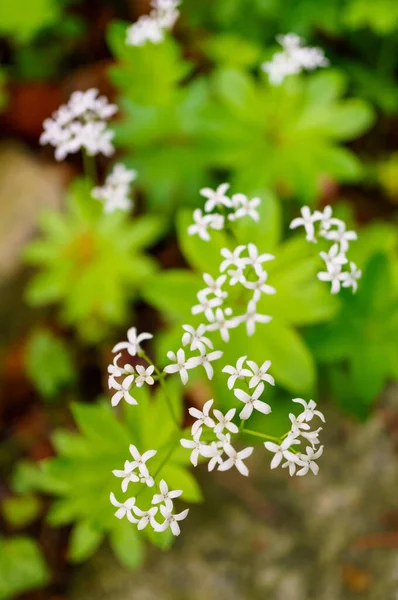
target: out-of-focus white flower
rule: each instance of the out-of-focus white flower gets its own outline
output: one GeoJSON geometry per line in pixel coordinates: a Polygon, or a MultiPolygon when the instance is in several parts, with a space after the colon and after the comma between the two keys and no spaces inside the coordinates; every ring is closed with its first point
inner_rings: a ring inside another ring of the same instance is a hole
{"type": "Polygon", "coordinates": [[[312,400],[307,403],[306,401],[300,398],[296,398],[292,401],[300,404],[303,406],[303,410],[298,417],[299,420],[308,422],[312,420],[314,416],[319,417],[325,423],[325,418],[322,412],[316,409],[317,404],[312,400]]]}
{"type": "Polygon", "coordinates": [[[145,453],[141,455],[138,450],[137,447],[132,444],[129,447],[130,452],[134,460],[131,464],[132,469],[138,468],[142,476],[146,478],[149,477],[149,472],[146,463],[148,460],[157,454],[157,450],[149,450],[145,452],[145,453]]]}
{"type": "Polygon", "coordinates": [[[241,451],[237,452],[233,446],[229,444],[225,444],[224,450],[228,457],[228,459],[224,461],[218,466],[218,470],[222,471],[226,471],[235,466],[238,471],[244,476],[248,476],[249,472],[248,468],[243,461],[251,455],[253,451],[254,447],[247,447],[241,451]]]}
{"type": "Polygon", "coordinates": [[[331,294],[337,294],[340,290],[341,284],[344,279],[344,274],[341,269],[341,265],[335,263],[333,264],[329,264],[327,271],[317,273],[317,276],[319,280],[331,283],[331,294]]]}
{"type": "Polygon", "coordinates": [[[122,478],[122,482],[121,487],[123,492],[126,493],[129,483],[131,482],[135,483],[139,481],[139,477],[135,471],[137,465],[129,461],[125,461],[123,470],[114,470],[112,471],[115,476],[119,478],[122,478]]]}
{"type": "Polygon", "coordinates": [[[276,294],[276,289],[270,285],[266,284],[268,277],[268,273],[264,270],[258,277],[257,281],[253,282],[247,281],[244,285],[246,288],[251,290],[254,292],[253,297],[253,302],[258,302],[262,294],[271,295],[276,294]]]}
{"type": "Polygon", "coordinates": [[[126,211],[130,209],[132,205],[132,201],[129,197],[131,183],[135,180],[137,173],[135,170],[129,170],[122,164],[120,163],[115,165],[110,175],[106,178],[104,186],[100,187],[95,187],[92,191],[92,196],[97,199],[104,202],[104,213],[111,213],[118,209],[126,211]]]}
{"type": "Polygon", "coordinates": [[[354,231],[346,231],[346,227],[344,222],[341,222],[341,226],[337,229],[326,232],[324,237],[329,240],[334,241],[340,244],[340,250],[343,254],[348,251],[350,241],[357,240],[357,233],[354,231]]]}
{"type": "Polygon", "coordinates": [[[207,445],[200,441],[200,438],[202,430],[198,428],[198,430],[193,437],[193,439],[181,439],[180,443],[183,447],[192,451],[190,456],[190,460],[192,464],[196,467],[198,463],[199,456],[202,455],[203,451],[206,446],[207,445]]]}
{"type": "Polygon", "coordinates": [[[210,215],[204,215],[200,209],[195,209],[193,213],[194,223],[188,227],[188,234],[193,235],[197,234],[202,240],[206,241],[210,241],[210,235],[208,231],[211,222],[210,215]]]}
{"type": "Polygon", "coordinates": [[[137,330],[134,326],[128,330],[127,335],[128,341],[117,343],[112,350],[113,353],[118,352],[121,350],[126,350],[132,356],[136,356],[141,350],[140,344],[144,341],[148,340],[153,338],[152,334],[144,332],[138,335],[137,334],[137,330]]]}
{"type": "Polygon", "coordinates": [[[362,270],[358,269],[355,263],[350,262],[350,272],[345,272],[341,274],[342,287],[347,288],[352,286],[353,293],[356,293],[358,286],[358,279],[360,279],[362,275],[362,270]]]}
{"type": "Polygon", "coordinates": [[[246,279],[243,268],[241,267],[242,268],[231,269],[227,271],[227,273],[230,278],[229,284],[232,286],[236,285],[238,283],[245,285],[247,280],[246,279]]]}
{"type": "Polygon", "coordinates": [[[333,270],[336,265],[343,265],[348,262],[345,254],[340,252],[339,244],[335,243],[331,247],[328,252],[329,253],[324,252],[320,252],[320,256],[324,261],[328,270],[333,270]]]}
{"type": "Polygon", "coordinates": [[[183,329],[185,332],[182,337],[183,346],[190,344],[190,350],[193,351],[197,349],[202,353],[205,353],[206,350],[205,345],[212,349],[213,345],[209,339],[203,335],[206,331],[206,327],[204,324],[200,324],[197,329],[189,325],[183,325],[183,329]]]}
{"type": "Polygon", "coordinates": [[[176,536],[180,535],[180,527],[178,521],[184,520],[187,516],[189,512],[189,509],[186,509],[180,513],[176,514],[171,514],[171,509],[167,506],[163,505],[159,508],[165,520],[162,524],[156,523],[154,529],[159,532],[165,530],[170,527],[172,534],[176,536]]]}
{"type": "Polygon", "coordinates": [[[204,425],[210,428],[214,428],[215,424],[213,420],[209,415],[209,412],[213,404],[214,400],[212,399],[206,402],[203,407],[202,411],[194,407],[189,408],[189,414],[196,419],[196,420],[192,426],[192,435],[195,436],[202,427],[204,425]]]}
{"type": "Polygon", "coordinates": [[[179,373],[183,384],[186,385],[188,381],[187,362],[184,350],[180,348],[176,354],[170,350],[166,355],[173,364],[168,365],[163,369],[167,373],[179,373]]]}
{"type": "Polygon", "coordinates": [[[225,415],[220,411],[216,409],[212,410],[214,415],[218,421],[214,428],[214,433],[219,434],[223,432],[225,428],[232,433],[238,433],[239,429],[232,421],[234,417],[236,412],[236,408],[231,408],[225,415]]]}
{"type": "Polygon", "coordinates": [[[298,463],[304,466],[297,472],[297,476],[303,476],[307,474],[310,469],[316,476],[319,471],[319,467],[315,461],[322,456],[323,452],[324,446],[321,446],[316,452],[312,447],[308,446],[306,449],[306,454],[301,453],[298,457],[298,463]]]}
{"type": "Polygon", "coordinates": [[[113,132],[107,129],[106,120],[115,114],[118,109],[116,105],[110,104],[104,96],[98,97],[98,90],[93,88],[85,92],[74,92],[66,105],[62,105],[50,118],[45,120],[43,124],[44,130],[40,138],[40,144],[49,144],[55,147],[55,156],[57,160],[63,160],[69,154],[75,153],[82,149],[92,156],[100,153],[109,156],[113,154],[114,148],[112,144],[113,132]]]}
{"type": "Polygon", "coordinates": [[[272,316],[262,315],[257,312],[256,302],[253,300],[251,300],[248,305],[246,314],[242,317],[242,321],[246,322],[246,327],[248,336],[254,335],[255,331],[255,323],[268,323],[272,320],[272,316]]]}
{"type": "Polygon", "coordinates": [[[260,219],[257,209],[261,202],[260,198],[254,198],[250,200],[243,194],[238,194],[232,195],[232,204],[236,212],[230,214],[228,218],[232,221],[248,216],[257,223],[260,219]]]}
{"type": "Polygon", "coordinates": [[[248,356],[242,356],[237,360],[236,367],[229,365],[225,366],[221,371],[230,375],[227,384],[229,389],[233,388],[237,380],[242,380],[246,377],[252,377],[252,372],[248,369],[243,367],[245,361],[248,356]]]}
{"type": "Polygon", "coordinates": [[[263,276],[263,270],[262,263],[267,262],[274,260],[276,258],[271,254],[267,253],[259,254],[257,246],[253,243],[249,243],[247,247],[249,257],[243,259],[244,263],[254,268],[258,276],[263,276]]]}
{"type": "Polygon", "coordinates": [[[211,380],[214,374],[214,370],[210,362],[220,359],[224,353],[221,351],[213,351],[215,352],[201,354],[201,356],[197,357],[192,357],[188,359],[187,364],[188,364],[187,368],[194,368],[200,365],[203,366],[209,379],[211,380]]]}
{"type": "Polygon", "coordinates": [[[300,226],[304,226],[306,233],[306,237],[307,241],[314,242],[316,241],[315,236],[315,232],[314,223],[322,218],[322,214],[317,211],[316,210],[313,214],[308,206],[301,207],[301,217],[296,218],[292,220],[290,224],[290,228],[294,229],[300,226]]]}
{"type": "Polygon", "coordinates": [[[244,268],[245,264],[244,260],[240,256],[242,252],[246,247],[245,245],[240,245],[235,248],[232,252],[224,247],[221,251],[221,254],[224,259],[220,266],[220,272],[224,272],[228,268],[232,266],[238,269],[244,268]]]}
{"type": "Polygon", "coordinates": [[[232,201],[226,194],[230,186],[228,183],[224,183],[219,185],[217,189],[213,190],[210,188],[204,188],[200,190],[200,194],[207,199],[204,209],[206,213],[212,212],[216,208],[222,208],[223,206],[228,208],[232,207],[232,201]]]}
{"type": "Polygon", "coordinates": [[[111,377],[109,379],[109,387],[116,390],[115,394],[112,396],[111,403],[113,407],[117,406],[120,402],[122,398],[130,405],[138,405],[137,401],[129,392],[130,388],[134,381],[135,375],[131,374],[124,378],[123,382],[121,384],[111,377]]]}
{"type": "Polygon", "coordinates": [[[224,312],[221,308],[217,308],[213,319],[210,320],[212,321],[207,327],[207,331],[214,331],[219,330],[221,337],[224,342],[228,342],[230,338],[229,333],[229,329],[237,327],[241,323],[240,318],[233,318],[231,319],[227,318],[224,312]]]}
{"type": "Polygon", "coordinates": [[[136,506],[134,506],[133,509],[134,514],[139,518],[137,525],[137,530],[142,530],[149,524],[155,529],[158,525],[154,517],[158,511],[158,507],[151,507],[149,510],[145,511],[142,510],[136,506]]]}
{"type": "Polygon", "coordinates": [[[295,462],[296,458],[295,454],[289,451],[289,448],[294,444],[300,443],[298,440],[291,436],[287,436],[281,444],[276,444],[272,442],[265,442],[264,445],[267,450],[274,453],[271,463],[270,468],[274,469],[279,466],[283,458],[287,459],[288,461],[295,462]]]}
{"type": "Polygon", "coordinates": [[[134,497],[128,499],[122,503],[118,502],[113,492],[110,495],[110,501],[113,506],[119,509],[115,513],[116,518],[121,519],[125,517],[131,510],[134,507],[136,499],[134,497]]]}
{"type": "Polygon", "coordinates": [[[212,298],[208,298],[207,294],[202,289],[197,295],[198,300],[200,304],[193,306],[191,310],[192,314],[196,315],[202,313],[206,316],[207,320],[210,321],[214,318],[214,314],[213,309],[219,307],[223,302],[222,298],[216,297],[212,298]]]}
{"type": "Polygon", "coordinates": [[[173,500],[178,497],[183,493],[182,490],[178,490],[170,491],[166,482],[162,479],[159,484],[160,492],[159,494],[154,494],[152,500],[152,504],[164,503],[169,510],[171,511],[173,507],[173,500]]]}
{"type": "Polygon", "coordinates": [[[154,371],[154,365],[152,365],[145,367],[141,365],[137,365],[136,370],[138,374],[135,382],[137,387],[142,387],[145,383],[149,385],[154,385],[154,380],[152,374],[154,371]]]}
{"type": "Polygon", "coordinates": [[[256,387],[261,381],[265,381],[274,386],[275,382],[274,378],[268,373],[268,371],[272,364],[270,360],[266,360],[259,368],[258,364],[253,361],[248,360],[247,363],[252,371],[253,375],[249,383],[250,388],[256,387]]]}
{"type": "Polygon", "coordinates": [[[203,275],[203,279],[207,286],[202,292],[207,294],[212,293],[216,296],[222,298],[227,297],[227,292],[223,291],[222,287],[225,282],[227,278],[226,275],[222,275],[216,279],[213,279],[210,274],[204,273],[203,275]]]}
{"type": "Polygon", "coordinates": [[[243,420],[249,419],[254,409],[255,409],[264,414],[268,414],[271,412],[271,408],[268,404],[264,402],[259,400],[259,398],[262,394],[264,390],[264,384],[262,381],[253,392],[251,395],[247,393],[240,389],[235,389],[234,393],[237,398],[245,404],[244,408],[242,410],[238,416],[243,420]]]}

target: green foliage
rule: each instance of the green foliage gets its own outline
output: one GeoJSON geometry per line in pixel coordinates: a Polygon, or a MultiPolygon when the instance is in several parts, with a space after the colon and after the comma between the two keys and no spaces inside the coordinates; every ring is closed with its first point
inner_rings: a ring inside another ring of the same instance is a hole
{"type": "Polygon", "coordinates": [[[74,183],[67,200],[67,213],[49,211],[41,215],[40,224],[45,237],[30,244],[25,253],[25,260],[40,269],[30,282],[27,289],[27,298],[30,304],[37,306],[60,303],[62,321],[68,325],[75,326],[82,337],[91,342],[101,339],[106,333],[110,326],[126,321],[128,302],[136,296],[137,289],[157,270],[155,260],[142,252],[162,235],[164,227],[160,218],[153,216],[138,217],[130,220],[121,210],[109,215],[103,213],[100,203],[91,198],[86,181],[82,180],[74,183]]]}
{"type": "Polygon", "coordinates": [[[398,293],[397,278],[386,255],[377,253],[368,261],[356,295],[344,294],[342,307],[337,317],[328,324],[315,328],[307,338],[320,364],[332,365],[331,378],[336,398],[346,405],[348,409],[363,415],[369,404],[377,398],[387,380],[398,378],[398,293]]]}
{"type": "Polygon", "coordinates": [[[60,18],[60,2],[56,0],[27,0],[13,0],[12,2],[6,1],[0,3],[0,35],[6,35],[14,37],[19,41],[23,42],[27,42],[40,30],[49,25],[53,24],[56,20],[60,18]]]}
{"type": "MultiPolygon", "coordinates": [[[[187,468],[189,457],[179,446],[180,431],[171,417],[163,389],[159,388],[152,397],[146,387],[135,391],[139,406],[126,405],[123,420],[118,420],[111,408],[103,404],[91,405],[75,404],[72,409],[78,428],[78,432],[63,430],[55,432],[53,441],[58,457],[44,462],[40,471],[26,466],[15,473],[14,487],[25,491],[35,489],[57,496],[47,518],[52,526],[73,525],[68,554],[71,562],[79,562],[90,557],[107,535],[111,546],[120,561],[128,567],[135,567],[142,563],[145,537],[162,547],[167,547],[171,542],[169,534],[153,536],[146,530],[139,532],[135,526],[120,521],[114,517],[115,508],[109,502],[110,491],[114,491],[118,500],[122,501],[123,493],[118,491],[120,481],[113,476],[112,470],[122,468],[129,455],[129,444],[134,443],[142,452],[150,447],[159,451],[151,461],[151,472],[158,483],[164,477],[171,487],[184,489],[182,499],[189,502],[201,501],[201,493],[197,483],[187,468]]],[[[175,379],[165,384],[175,414],[180,422],[182,417],[182,397],[180,384],[175,379]]],[[[140,484],[130,484],[126,498],[141,492],[140,484]]],[[[150,492],[147,500],[145,491],[140,496],[140,504],[151,498],[150,492]]]]}
{"type": "Polygon", "coordinates": [[[40,330],[35,332],[29,341],[26,350],[25,359],[26,371],[41,395],[46,399],[53,400],[64,386],[73,382],[76,376],[74,365],[67,345],[64,341],[48,331],[40,330]]]}
{"type": "MultiPolygon", "coordinates": [[[[338,302],[317,279],[316,275],[321,263],[313,248],[300,235],[285,242],[281,242],[281,222],[280,205],[271,194],[259,194],[263,199],[260,209],[260,223],[255,223],[247,219],[233,226],[236,239],[229,238],[225,232],[213,232],[211,242],[205,242],[196,236],[188,236],[187,229],[193,217],[187,212],[181,213],[178,220],[179,241],[185,258],[195,270],[196,274],[178,270],[166,271],[149,281],[142,291],[144,298],[164,314],[172,328],[160,342],[158,360],[163,361],[166,349],[175,348],[181,337],[181,325],[186,323],[199,324],[200,319],[192,317],[191,307],[196,303],[196,292],[204,286],[200,275],[205,271],[214,277],[218,272],[221,261],[220,249],[224,247],[232,249],[238,245],[251,242],[257,245],[260,253],[269,252],[275,255],[276,259],[266,265],[270,282],[277,290],[277,295],[262,297],[257,308],[261,314],[273,315],[272,323],[258,326],[254,337],[248,338],[243,326],[230,331],[231,339],[229,344],[220,343],[219,347],[224,351],[223,364],[235,364],[239,356],[248,353],[253,361],[261,361],[272,357],[273,373],[279,384],[296,394],[310,392],[314,388],[316,377],[315,363],[309,350],[298,330],[302,326],[330,320],[338,309],[338,302]]],[[[226,406],[231,404],[231,395],[226,391],[225,376],[215,379],[218,399],[223,398],[226,406]]],[[[234,308],[232,287],[229,298],[230,306],[234,308]]],[[[240,314],[239,304],[236,304],[234,313],[240,314]]],[[[234,301],[240,303],[238,296],[234,301]]]]}
{"type": "Polygon", "coordinates": [[[2,503],[2,512],[6,521],[14,527],[17,528],[22,528],[34,521],[38,516],[41,510],[41,501],[34,495],[29,494],[22,496],[14,496],[5,498],[2,503]]]}
{"type": "Polygon", "coordinates": [[[22,593],[43,587],[49,582],[49,571],[38,546],[35,541],[27,537],[21,536],[7,539],[0,538],[0,600],[6,600],[22,593]]]}

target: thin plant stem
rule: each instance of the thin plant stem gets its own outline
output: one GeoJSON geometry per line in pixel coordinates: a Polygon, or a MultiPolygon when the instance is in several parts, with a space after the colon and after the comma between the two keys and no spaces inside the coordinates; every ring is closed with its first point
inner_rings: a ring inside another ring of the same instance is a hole
{"type": "Polygon", "coordinates": [[[97,179],[96,165],[94,156],[89,156],[85,149],[82,151],[83,169],[85,174],[88,179],[94,184],[96,183],[97,179]]]}
{"type": "Polygon", "coordinates": [[[267,439],[279,442],[281,438],[279,437],[272,436],[258,432],[246,429],[241,429],[242,433],[246,433],[250,435],[264,439],[267,439]]]}
{"type": "Polygon", "coordinates": [[[174,410],[172,402],[168,394],[164,379],[164,376],[152,361],[143,350],[140,350],[139,355],[142,358],[150,365],[154,367],[155,372],[158,376],[158,380],[161,386],[164,393],[168,409],[176,426],[179,428],[180,426],[179,422],[174,410]]]}

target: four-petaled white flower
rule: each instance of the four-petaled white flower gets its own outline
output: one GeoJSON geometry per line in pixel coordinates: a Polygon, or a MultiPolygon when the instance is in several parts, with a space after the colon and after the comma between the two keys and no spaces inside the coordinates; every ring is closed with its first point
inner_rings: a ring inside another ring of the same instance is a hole
{"type": "Polygon", "coordinates": [[[235,466],[240,473],[245,476],[248,476],[249,472],[247,467],[243,461],[251,455],[253,451],[254,447],[247,447],[241,451],[237,452],[233,446],[229,444],[225,444],[224,451],[227,455],[229,457],[218,466],[218,470],[222,471],[226,471],[235,466]]]}
{"type": "Polygon", "coordinates": [[[130,482],[135,483],[139,481],[139,477],[135,471],[137,465],[129,461],[125,461],[123,470],[114,470],[112,471],[115,476],[123,479],[122,481],[121,488],[123,492],[126,492],[130,482]]]}
{"type": "Polygon", "coordinates": [[[198,300],[199,304],[192,307],[191,311],[194,316],[203,312],[206,317],[209,322],[214,318],[214,314],[213,309],[220,306],[223,301],[220,297],[208,298],[206,293],[202,289],[197,295],[198,300]]]}
{"type": "Polygon", "coordinates": [[[247,282],[244,284],[246,288],[251,290],[254,292],[253,297],[253,302],[258,302],[262,294],[271,295],[277,294],[275,288],[265,283],[268,277],[268,273],[264,271],[258,277],[257,281],[253,282],[247,282]]]}
{"type": "Polygon", "coordinates": [[[231,266],[239,269],[244,267],[245,263],[244,264],[244,259],[240,256],[242,252],[246,247],[245,245],[240,245],[235,248],[232,252],[225,248],[221,249],[221,254],[224,259],[220,266],[220,272],[224,272],[228,268],[231,266]]]}
{"type": "Polygon", "coordinates": [[[328,270],[333,269],[337,265],[343,265],[348,262],[345,254],[340,251],[339,245],[336,243],[331,246],[328,253],[324,252],[320,252],[320,256],[324,261],[328,270]]]}
{"type": "Polygon", "coordinates": [[[264,445],[267,450],[274,453],[271,463],[270,468],[274,469],[279,466],[283,458],[291,462],[297,462],[296,455],[288,449],[294,444],[301,443],[296,439],[290,435],[285,438],[281,444],[277,444],[273,442],[265,442],[264,445]]]}
{"type": "Polygon", "coordinates": [[[357,233],[354,231],[346,231],[344,222],[341,222],[341,226],[335,230],[329,231],[325,234],[325,238],[339,243],[340,245],[340,251],[344,253],[348,250],[349,244],[350,241],[357,240],[357,233]]]}
{"type": "Polygon", "coordinates": [[[204,425],[210,428],[214,428],[215,424],[213,420],[209,415],[209,412],[214,401],[213,399],[209,399],[204,405],[202,411],[194,407],[189,408],[189,414],[196,419],[196,420],[192,426],[192,435],[195,436],[201,428],[203,424],[204,425]]]}
{"type": "Polygon", "coordinates": [[[204,353],[200,355],[202,356],[196,357],[192,357],[188,359],[187,364],[187,368],[194,368],[201,365],[203,366],[209,379],[211,380],[214,374],[214,370],[210,362],[220,359],[224,353],[221,351],[214,351],[210,353],[204,353]]]}
{"type": "Polygon", "coordinates": [[[270,360],[266,360],[259,368],[258,364],[253,361],[248,360],[247,363],[252,371],[253,375],[249,383],[249,387],[252,388],[258,385],[261,381],[265,381],[274,386],[275,382],[274,378],[267,372],[272,364],[270,360]]]}
{"type": "Polygon", "coordinates": [[[131,374],[124,378],[123,382],[121,384],[111,377],[109,379],[109,387],[116,390],[115,394],[112,396],[111,403],[113,407],[118,405],[122,398],[130,405],[137,405],[137,401],[129,392],[130,388],[134,381],[135,375],[131,374]]]}
{"type": "Polygon", "coordinates": [[[227,273],[230,278],[229,282],[232,287],[238,283],[244,285],[246,284],[246,278],[244,274],[244,271],[242,267],[234,269],[232,269],[228,270],[227,273]]]}
{"type": "Polygon", "coordinates": [[[316,409],[317,404],[312,400],[307,403],[306,401],[300,398],[296,398],[292,401],[300,404],[303,406],[303,410],[298,417],[299,420],[308,422],[312,420],[314,416],[318,416],[325,423],[325,418],[322,412],[316,409]]]}
{"type": "Polygon", "coordinates": [[[341,269],[341,265],[337,264],[330,264],[327,271],[318,272],[317,276],[319,280],[331,283],[331,294],[337,294],[340,290],[341,284],[344,280],[344,274],[341,269]]]}
{"type": "Polygon", "coordinates": [[[213,345],[210,339],[204,336],[204,334],[206,331],[206,327],[204,324],[200,324],[197,329],[189,325],[183,325],[183,329],[185,332],[182,337],[183,347],[190,343],[190,350],[194,351],[196,349],[203,353],[206,351],[205,345],[206,346],[213,350],[213,345]]]}
{"type": "Polygon", "coordinates": [[[176,514],[171,514],[171,508],[167,506],[161,504],[160,510],[165,520],[162,524],[155,524],[155,531],[165,531],[169,526],[174,536],[178,536],[180,533],[180,527],[178,522],[186,518],[189,512],[189,509],[186,509],[180,513],[176,514]]]}
{"type": "Polygon", "coordinates": [[[271,254],[267,253],[259,254],[258,249],[255,244],[249,243],[247,248],[249,256],[243,259],[245,264],[253,267],[258,275],[263,275],[263,270],[262,265],[264,262],[268,262],[273,260],[276,258],[271,254]]]}
{"type": "Polygon", "coordinates": [[[180,443],[184,448],[192,450],[190,458],[191,463],[196,467],[198,463],[199,456],[202,455],[203,449],[207,446],[202,442],[200,441],[201,431],[203,430],[199,429],[192,439],[180,439],[180,443]]]}
{"type": "Polygon", "coordinates": [[[223,298],[227,296],[226,292],[222,290],[222,286],[225,282],[227,278],[226,275],[222,275],[216,279],[213,279],[210,274],[204,273],[202,278],[208,287],[203,290],[202,289],[202,293],[207,293],[205,294],[212,293],[218,297],[223,298]]]}
{"type": "Polygon", "coordinates": [[[146,368],[141,365],[137,365],[136,370],[138,374],[135,381],[137,387],[142,387],[145,383],[149,385],[154,385],[154,378],[151,376],[154,371],[154,365],[151,365],[146,368]]]}
{"type": "Polygon", "coordinates": [[[248,305],[246,314],[242,318],[243,321],[246,322],[246,327],[248,336],[252,336],[255,332],[255,323],[268,323],[272,320],[272,316],[262,315],[257,312],[256,302],[253,300],[251,300],[248,305]]]}
{"type": "Polygon", "coordinates": [[[257,209],[261,202],[260,198],[254,198],[250,200],[243,194],[239,193],[232,196],[232,202],[235,212],[229,215],[229,219],[232,221],[248,216],[253,220],[257,222],[259,221],[259,215],[256,209],[257,209]]]}
{"type": "Polygon", "coordinates": [[[158,511],[158,507],[151,507],[149,510],[145,511],[142,510],[135,505],[132,510],[139,519],[137,525],[137,530],[142,530],[149,524],[155,529],[158,525],[154,518],[158,511]]]}
{"type": "Polygon", "coordinates": [[[140,344],[144,341],[148,340],[153,338],[152,334],[144,332],[138,335],[136,327],[133,327],[128,330],[127,335],[128,341],[117,343],[112,350],[113,353],[118,352],[121,350],[126,350],[132,356],[136,356],[141,350],[140,344]]]}
{"type": "MultiPolygon", "coordinates": [[[[120,367],[118,364],[118,360],[119,360],[121,356],[121,352],[114,357],[114,359],[112,365],[109,365],[107,370],[109,374],[110,378],[117,378],[123,375],[133,373],[134,371],[133,367],[130,365],[125,365],[124,367],[120,367]]],[[[108,386],[111,388],[111,385],[108,386]]]]}
{"type": "Polygon", "coordinates": [[[235,384],[237,379],[242,380],[246,377],[252,377],[252,373],[249,369],[243,368],[244,363],[247,357],[248,356],[243,356],[238,359],[235,367],[228,365],[223,368],[222,371],[230,375],[227,384],[229,389],[233,388],[235,384]]]}
{"type": "Polygon", "coordinates": [[[316,242],[315,235],[314,223],[322,218],[322,214],[317,211],[316,210],[313,214],[308,206],[301,207],[301,217],[295,218],[290,224],[290,228],[294,229],[300,226],[304,226],[306,233],[306,239],[311,242],[316,242]]]}
{"type": "Polygon", "coordinates": [[[240,413],[239,416],[242,420],[247,420],[251,415],[254,409],[255,409],[264,414],[268,414],[271,412],[271,408],[268,404],[264,402],[259,400],[259,398],[262,394],[264,390],[264,384],[262,381],[253,392],[251,395],[239,389],[235,389],[234,393],[237,398],[245,404],[245,406],[240,413]]]}
{"type": "Polygon", "coordinates": [[[307,474],[310,469],[314,475],[317,475],[319,471],[319,467],[315,461],[323,454],[323,445],[316,451],[311,447],[308,446],[306,449],[306,454],[301,453],[298,458],[300,463],[304,466],[297,472],[297,476],[303,476],[307,474]]]}
{"type": "Polygon", "coordinates": [[[216,435],[222,433],[226,429],[233,433],[238,433],[239,429],[232,421],[234,417],[236,412],[236,408],[231,408],[225,415],[220,411],[216,409],[212,410],[214,415],[218,421],[214,428],[214,432],[216,435]]]}
{"type": "Polygon", "coordinates": [[[342,287],[346,288],[348,287],[352,287],[353,293],[356,293],[358,286],[358,279],[360,279],[362,275],[362,270],[358,269],[355,263],[350,262],[350,272],[346,272],[342,273],[341,279],[342,283],[342,287]]]}
{"type": "Polygon", "coordinates": [[[204,209],[206,213],[212,212],[216,208],[220,208],[224,206],[228,208],[232,207],[232,203],[230,198],[226,194],[230,186],[228,183],[224,183],[219,185],[217,189],[213,190],[210,188],[204,188],[200,190],[200,194],[207,199],[204,209]]]}
{"type": "Polygon", "coordinates": [[[167,354],[168,359],[174,363],[167,366],[163,369],[167,373],[179,373],[183,384],[186,385],[188,381],[187,363],[184,350],[180,348],[176,354],[170,350],[167,354]]]}
{"type": "Polygon", "coordinates": [[[207,229],[210,227],[211,221],[210,215],[204,215],[200,209],[195,209],[193,213],[194,223],[188,227],[188,234],[193,235],[197,234],[202,240],[206,241],[210,241],[210,235],[207,229]]]}
{"type": "Polygon", "coordinates": [[[216,466],[222,463],[222,456],[224,452],[224,444],[217,442],[213,441],[210,445],[203,445],[201,449],[201,455],[209,459],[208,466],[208,472],[213,471],[216,466]]]}
{"type": "Polygon", "coordinates": [[[132,463],[130,463],[132,469],[138,468],[142,476],[146,478],[149,477],[149,472],[146,463],[148,460],[157,454],[157,450],[149,450],[145,452],[141,455],[138,450],[137,447],[132,444],[129,447],[130,452],[134,460],[132,463]]]}
{"type": "Polygon", "coordinates": [[[113,506],[119,509],[115,513],[116,518],[121,519],[125,517],[131,510],[134,507],[136,499],[134,497],[128,499],[122,503],[118,502],[113,492],[110,495],[110,501],[113,506]]]}
{"type": "Polygon", "coordinates": [[[160,492],[159,494],[154,494],[152,500],[152,504],[164,503],[169,510],[172,510],[173,506],[173,499],[179,497],[183,492],[182,490],[178,490],[170,491],[166,482],[162,479],[159,484],[160,492]]]}
{"type": "Polygon", "coordinates": [[[241,323],[240,318],[236,318],[228,319],[224,312],[221,308],[217,308],[215,312],[215,316],[210,320],[212,321],[207,327],[207,331],[214,331],[219,330],[221,337],[224,342],[228,342],[230,338],[229,329],[237,327],[241,323]]]}

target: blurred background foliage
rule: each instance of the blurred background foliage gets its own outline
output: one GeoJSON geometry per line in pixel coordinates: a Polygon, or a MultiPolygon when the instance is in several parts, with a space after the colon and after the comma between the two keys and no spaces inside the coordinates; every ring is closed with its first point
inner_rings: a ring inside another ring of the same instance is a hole
{"type": "MultiPolygon", "coordinates": [[[[17,250],[29,268],[23,295],[32,312],[32,319],[16,317],[19,324],[2,344],[4,390],[0,418],[4,432],[0,456],[2,524],[6,535],[0,538],[0,600],[59,581],[65,560],[79,563],[93,554],[106,536],[119,561],[133,568],[143,563],[146,538],[113,518],[108,498],[113,478],[110,471],[123,463],[131,440],[159,449],[173,429],[160,392],[151,399],[142,389],[139,404],[115,417],[103,396],[111,346],[131,324],[156,333],[152,351],[161,367],[168,349],[177,349],[183,322],[195,324],[189,311],[201,286],[201,272],[218,273],[221,248],[231,244],[223,232],[215,232],[210,243],[186,235],[193,208],[203,205],[198,189],[230,180],[234,191],[262,197],[260,223],[241,221],[235,229],[239,243],[255,242],[260,251],[275,253],[276,259],[269,268],[269,280],[279,293],[261,301],[261,312],[275,316],[271,324],[259,328],[250,342],[251,360],[271,359],[278,386],[271,393],[275,408],[266,423],[278,434],[284,431],[288,398],[299,395],[330,400],[355,417],[366,418],[387,382],[398,378],[398,274],[396,208],[398,200],[398,156],[396,144],[398,117],[398,4],[393,0],[184,0],[175,34],[160,44],[135,48],[124,45],[126,25],[148,9],[148,2],[65,0],[16,0],[0,3],[0,115],[4,142],[18,139],[45,165],[52,163],[51,151],[37,147],[42,121],[75,89],[97,86],[119,104],[121,110],[114,124],[118,158],[137,171],[135,215],[104,215],[89,193],[92,182],[82,177],[80,159],[72,157],[67,171],[58,165],[62,186],[67,188],[61,210],[50,207],[40,213],[35,239],[17,250]],[[304,203],[318,208],[329,204],[360,236],[351,246],[349,256],[364,272],[357,295],[345,290],[336,298],[315,276],[320,267],[319,248],[305,242],[303,235],[289,233],[288,224],[304,203]],[[280,87],[271,87],[258,67],[277,50],[275,35],[291,31],[304,36],[309,44],[322,46],[333,68],[288,79],[280,87]],[[18,433],[25,417],[34,431],[26,439],[18,433]],[[58,531],[53,546],[42,542],[52,527],[58,531]]],[[[176,453],[166,475],[170,485],[183,488],[188,502],[199,502],[202,492],[187,467],[186,454],[176,453]]],[[[233,330],[231,345],[221,344],[225,363],[233,364],[248,344],[241,329],[233,330]]],[[[224,408],[236,401],[226,388],[224,375],[217,374],[210,390],[224,408]]],[[[170,391],[182,419],[186,400],[178,383],[170,391]]],[[[196,377],[192,377],[190,400],[204,396],[196,377]]],[[[172,540],[162,535],[149,540],[166,548],[172,540]]],[[[100,159],[97,172],[101,181],[110,166],[100,159]]],[[[8,194],[1,203],[12,203],[8,194]]]]}

